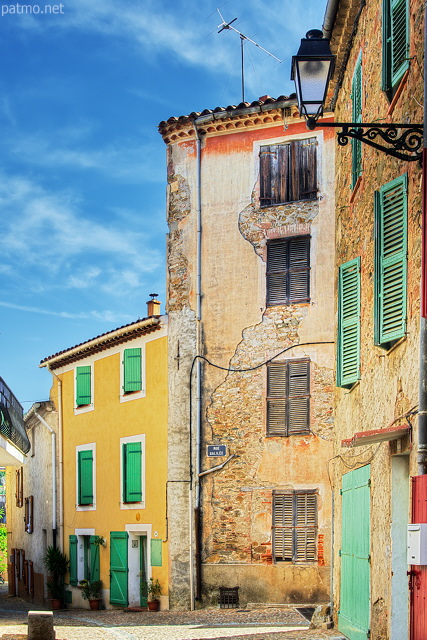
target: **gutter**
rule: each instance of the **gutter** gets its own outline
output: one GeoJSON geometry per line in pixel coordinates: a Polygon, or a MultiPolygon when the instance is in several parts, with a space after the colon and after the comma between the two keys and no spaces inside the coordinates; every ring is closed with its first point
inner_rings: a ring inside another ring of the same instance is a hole
{"type": "Polygon", "coordinates": [[[322,27],[323,37],[329,39],[331,38],[332,31],[335,21],[336,15],[338,8],[339,0],[328,0],[327,6],[326,6],[324,19],[322,27]]]}

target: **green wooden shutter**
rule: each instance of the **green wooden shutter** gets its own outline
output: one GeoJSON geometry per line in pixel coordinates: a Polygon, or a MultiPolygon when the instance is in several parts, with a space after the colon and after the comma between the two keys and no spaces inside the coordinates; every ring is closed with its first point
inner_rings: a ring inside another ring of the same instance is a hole
{"type": "Polygon", "coordinates": [[[130,348],[124,350],[124,358],[123,362],[124,370],[124,383],[123,387],[124,393],[128,393],[142,390],[142,353],[141,348],[130,348]]]}
{"type": "Polygon", "coordinates": [[[386,91],[396,86],[409,66],[409,13],[408,0],[383,0],[383,23],[382,27],[383,41],[382,74],[382,89],[386,91]]]}
{"type": "Polygon", "coordinates": [[[339,270],[338,291],[338,333],[337,356],[337,386],[348,387],[355,383],[360,377],[360,259],[359,257],[340,266],[339,270]]]}
{"type": "Polygon", "coordinates": [[[128,606],[128,532],[118,531],[116,532],[110,532],[110,603],[124,606],[128,606]]]}
{"type": "Polygon", "coordinates": [[[77,406],[87,405],[91,403],[91,366],[80,366],[76,368],[76,402],[77,406]]]}
{"type": "Polygon", "coordinates": [[[69,535],[69,547],[70,563],[69,567],[70,579],[70,584],[76,586],[78,581],[77,574],[77,547],[78,541],[76,535],[69,535]]]}
{"type": "MultiPolygon", "coordinates": [[[[362,122],[362,58],[360,53],[354,72],[352,83],[352,122],[358,123],[362,122]]],[[[352,146],[352,183],[351,187],[354,188],[357,181],[362,171],[362,141],[352,138],[351,142],[352,146]]]]}
{"type": "Polygon", "coordinates": [[[123,502],[141,502],[142,498],[142,446],[141,442],[131,442],[123,444],[123,485],[124,489],[123,502]]]}
{"type": "Polygon", "coordinates": [[[100,579],[100,567],[99,548],[99,544],[96,544],[97,536],[93,536],[91,535],[89,540],[90,542],[90,574],[89,579],[92,581],[96,581],[100,579]]]}
{"type": "Polygon", "coordinates": [[[375,343],[384,346],[404,336],[406,329],[406,292],[407,270],[407,175],[405,174],[382,187],[375,197],[375,228],[376,232],[375,247],[375,343]]]}
{"type": "Polygon", "coordinates": [[[162,539],[150,539],[150,558],[151,566],[162,566],[162,539]]]}
{"type": "Polygon", "coordinates": [[[86,505],[93,504],[94,500],[93,491],[93,451],[91,450],[78,451],[78,505],[86,505]]]}

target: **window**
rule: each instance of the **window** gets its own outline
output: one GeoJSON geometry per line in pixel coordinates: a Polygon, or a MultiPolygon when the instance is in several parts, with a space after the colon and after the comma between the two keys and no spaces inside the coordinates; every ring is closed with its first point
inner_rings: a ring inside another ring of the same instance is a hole
{"type": "Polygon", "coordinates": [[[338,330],[337,353],[337,385],[343,387],[352,386],[360,377],[360,259],[359,257],[340,266],[338,284],[338,330]]]}
{"type": "Polygon", "coordinates": [[[375,195],[375,270],[374,321],[374,344],[387,348],[394,342],[405,335],[406,327],[406,283],[407,261],[407,175],[405,174],[382,187],[375,195]]]}
{"type": "Polygon", "coordinates": [[[123,390],[124,394],[137,392],[142,390],[142,352],[141,348],[129,348],[124,350],[123,361],[123,390]]]}
{"type": "Polygon", "coordinates": [[[86,505],[93,504],[94,499],[93,492],[93,452],[91,449],[78,452],[78,505],[86,505]]]}
{"type": "Polygon", "coordinates": [[[382,89],[386,91],[394,89],[402,78],[409,65],[409,19],[408,0],[383,0],[383,23],[382,28],[383,46],[382,51],[383,55],[382,66],[382,89]]]}
{"type": "MultiPolygon", "coordinates": [[[[362,123],[362,59],[360,54],[356,64],[352,82],[352,122],[358,123],[362,123]]],[[[352,138],[351,142],[352,148],[352,189],[355,187],[356,183],[362,172],[362,141],[352,138]]]]}
{"type": "Polygon", "coordinates": [[[317,558],[316,549],[317,523],[317,495],[315,491],[273,492],[273,556],[275,562],[285,562],[300,563],[315,562],[317,558]]]}
{"type": "Polygon", "coordinates": [[[271,241],[267,245],[267,306],[271,306],[287,304],[308,302],[310,298],[310,236],[297,236],[294,237],[271,241]]]}
{"type": "Polygon", "coordinates": [[[76,407],[90,405],[92,400],[91,383],[91,366],[90,365],[86,366],[82,366],[76,367],[76,407]]]}
{"type": "Polygon", "coordinates": [[[34,501],[33,496],[28,496],[30,497],[25,498],[25,513],[24,517],[25,529],[26,532],[32,534],[34,526],[33,523],[34,506],[33,505],[34,501]]]}
{"type": "Polygon", "coordinates": [[[96,443],[92,443],[84,445],[80,445],[76,447],[76,510],[95,510],[96,506],[96,475],[95,471],[96,457],[96,443]]]}
{"type": "Polygon", "coordinates": [[[22,507],[24,503],[23,500],[23,467],[22,467],[18,468],[15,472],[16,486],[15,494],[16,504],[17,507],[22,507]]]}
{"type": "Polygon", "coordinates": [[[310,381],[309,377],[310,360],[292,360],[270,363],[267,367],[267,436],[285,436],[306,434],[310,433],[309,420],[310,394],[310,381]]]}
{"type": "Polygon", "coordinates": [[[70,577],[70,584],[76,586],[80,580],[88,580],[95,581],[100,579],[99,542],[98,536],[94,535],[69,535],[70,577]]]}
{"type": "Polygon", "coordinates": [[[121,438],[121,508],[144,508],[144,463],[145,435],[138,435],[126,438],[121,438]]]}
{"type": "Polygon", "coordinates": [[[317,198],[317,140],[315,137],[301,140],[294,140],[288,143],[260,147],[260,205],[264,207],[302,200],[311,200],[317,198]]]}

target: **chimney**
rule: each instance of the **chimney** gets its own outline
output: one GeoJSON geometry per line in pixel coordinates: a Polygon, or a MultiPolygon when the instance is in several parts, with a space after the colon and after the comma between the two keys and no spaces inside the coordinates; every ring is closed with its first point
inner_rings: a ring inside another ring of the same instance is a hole
{"type": "Polygon", "coordinates": [[[156,299],[158,294],[156,293],[153,293],[149,294],[152,300],[147,301],[147,317],[156,316],[160,315],[160,310],[161,302],[156,299]]]}

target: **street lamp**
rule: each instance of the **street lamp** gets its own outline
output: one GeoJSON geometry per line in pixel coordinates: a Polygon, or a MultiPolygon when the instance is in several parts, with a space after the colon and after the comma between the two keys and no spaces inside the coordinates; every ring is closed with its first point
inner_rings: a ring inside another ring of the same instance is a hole
{"type": "MultiPolygon", "coordinates": [[[[335,63],[335,57],[331,52],[329,40],[323,37],[322,31],[314,29],[307,32],[306,37],[302,39],[297,55],[292,57],[291,80],[295,81],[296,90],[300,114],[306,118],[308,129],[312,130],[316,128],[318,119],[322,116],[327,94],[329,82],[333,74],[335,63]]],[[[423,124],[418,125],[390,123],[322,123],[321,127],[338,127],[343,129],[337,133],[339,145],[344,146],[348,143],[349,138],[356,139],[399,159],[408,161],[421,160],[422,154],[423,132],[423,124]]]]}

